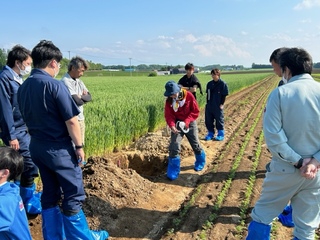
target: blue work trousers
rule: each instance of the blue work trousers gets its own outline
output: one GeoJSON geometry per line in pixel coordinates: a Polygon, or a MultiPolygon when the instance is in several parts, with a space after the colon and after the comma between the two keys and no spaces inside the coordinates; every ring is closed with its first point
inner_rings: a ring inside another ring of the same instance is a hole
{"type": "Polygon", "coordinates": [[[212,106],[211,104],[209,105],[207,104],[205,108],[205,123],[206,127],[209,132],[215,132],[214,130],[215,128],[218,130],[224,130],[224,117],[223,110],[218,106],[212,106]]]}
{"type": "Polygon", "coordinates": [[[71,141],[55,142],[46,142],[31,138],[30,149],[31,155],[35,163],[39,168],[41,178],[43,185],[43,192],[41,199],[42,208],[45,209],[51,208],[56,206],[61,198],[61,188],[63,192],[62,208],[65,214],[70,212],[77,213],[82,208],[82,204],[85,198],[82,176],[82,169],[79,167],[76,155],[71,141]]]}

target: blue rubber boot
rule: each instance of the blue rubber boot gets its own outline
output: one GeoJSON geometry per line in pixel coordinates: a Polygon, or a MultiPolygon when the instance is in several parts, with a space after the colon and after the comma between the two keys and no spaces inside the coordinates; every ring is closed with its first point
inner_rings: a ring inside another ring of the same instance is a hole
{"type": "Polygon", "coordinates": [[[293,240],[300,240],[296,237],[294,237],[293,240]]]}
{"type": "Polygon", "coordinates": [[[174,180],[178,178],[180,171],[180,156],[172,158],[170,156],[168,162],[167,176],[170,180],[174,180]]]}
{"type": "Polygon", "coordinates": [[[35,184],[33,183],[34,184],[30,187],[24,187],[20,186],[20,193],[22,200],[24,204],[25,209],[28,214],[34,214],[32,215],[40,214],[42,209],[41,207],[41,203],[40,198],[41,198],[41,194],[39,191],[38,194],[35,190],[35,184]]]}
{"type": "Polygon", "coordinates": [[[224,139],[224,130],[218,130],[218,133],[215,139],[215,140],[219,141],[223,141],[224,139]]]}
{"type": "Polygon", "coordinates": [[[108,232],[103,230],[99,231],[90,230],[86,220],[86,218],[82,210],[80,210],[77,214],[70,216],[62,215],[63,217],[64,228],[66,236],[66,239],[70,240],[72,239],[77,240],[75,239],[82,240],[104,240],[108,238],[109,236],[108,232]]]}
{"type": "Polygon", "coordinates": [[[212,140],[214,137],[214,133],[210,131],[209,131],[207,135],[205,136],[204,140],[207,141],[212,140]]]}
{"type": "Polygon", "coordinates": [[[283,224],[282,225],[290,228],[294,227],[294,224],[292,216],[292,209],[291,205],[287,205],[284,209],[282,213],[278,216],[279,221],[283,224]]]}
{"type": "Polygon", "coordinates": [[[253,221],[249,224],[248,231],[248,236],[247,234],[246,240],[270,240],[270,237],[271,225],[266,225],[261,223],[255,222],[257,221],[253,221]]]}
{"type": "Polygon", "coordinates": [[[195,155],[196,159],[194,169],[196,171],[200,171],[204,168],[206,160],[206,155],[203,149],[201,152],[201,154],[197,154],[195,155]]]}
{"type": "Polygon", "coordinates": [[[63,223],[62,214],[59,207],[57,205],[56,207],[43,210],[42,211],[41,216],[42,214],[42,231],[44,240],[62,240],[66,239],[66,237],[64,231],[64,227],[63,223]]]}

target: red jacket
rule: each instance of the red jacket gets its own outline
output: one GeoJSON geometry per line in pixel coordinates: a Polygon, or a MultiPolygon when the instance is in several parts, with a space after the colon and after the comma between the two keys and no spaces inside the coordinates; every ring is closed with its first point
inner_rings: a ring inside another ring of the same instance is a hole
{"type": "Polygon", "coordinates": [[[192,93],[188,91],[187,94],[185,104],[181,107],[179,107],[177,112],[176,113],[173,109],[172,104],[168,98],[165,104],[165,118],[167,123],[170,128],[174,126],[175,126],[176,122],[179,121],[184,121],[188,129],[190,122],[194,121],[198,118],[200,110],[199,109],[197,102],[194,97],[192,93]]]}

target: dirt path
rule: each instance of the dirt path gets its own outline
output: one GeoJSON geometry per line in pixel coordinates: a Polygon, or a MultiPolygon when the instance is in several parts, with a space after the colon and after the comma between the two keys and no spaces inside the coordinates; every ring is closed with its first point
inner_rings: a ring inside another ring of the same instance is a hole
{"type": "MultiPolygon", "coordinates": [[[[143,239],[215,239],[242,239],[246,234],[246,227],[250,219],[249,214],[260,193],[266,165],[271,157],[263,143],[262,128],[262,114],[267,96],[277,83],[277,78],[271,77],[228,97],[225,106],[226,136],[224,142],[208,141],[201,141],[207,155],[207,163],[205,169],[200,172],[194,172],[193,167],[195,159],[188,143],[185,138],[182,145],[182,154],[181,173],[178,179],[170,182],[166,177],[167,151],[169,139],[164,130],[148,134],[140,139],[132,145],[121,151],[101,158],[90,158],[84,170],[84,180],[87,197],[84,207],[90,227],[94,229],[108,229],[112,240],[143,239]],[[247,192],[252,189],[252,194],[247,192]]],[[[292,230],[277,224],[273,233],[274,239],[290,239],[292,230]]],[[[41,239],[41,216],[29,221],[34,240],[41,239]]],[[[200,138],[206,134],[203,111],[198,121],[200,138]]]]}

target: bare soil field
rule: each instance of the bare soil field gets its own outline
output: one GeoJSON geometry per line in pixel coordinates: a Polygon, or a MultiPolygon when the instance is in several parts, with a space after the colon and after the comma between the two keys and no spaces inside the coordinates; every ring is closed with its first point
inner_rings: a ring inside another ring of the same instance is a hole
{"type": "MultiPolygon", "coordinates": [[[[111,240],[157,239],[169,240],[174,239],[186,240],[191,239],[229,240],[245,238],[247,225],[250,220],[250,211],[259,197],[263,180],[265,175],[265,166],[270,160],[270,155],[264,143],[262,132],[262,121],[263,111],[269,92],[277,86],[278,78],[271,77],[227,97],[225,108],[225,140],[221,142],[200,140],[207,156],[207,163],[204,170],[196,173],[193,169],[195,158],[187,140],[183,139],[181,159],[181,174],[177,180],[171,181],[166,178],[166,173],[169,138],[166,129],[147,134],[120,151],[101,157],[91,157],[83,170],[85,190],[87,197],[83,207],[88,219],[89,226],[93,229],[105,229],[109,232],[111,240]]],[[[292,239],[292,229],[283,227],[275,221],[271,239],[283,240],[292,239]]],[[[41,226],[41,216],[28,220],[34,240],[42,239],[41,226]]],[[[198,121],[199,135],[202,139],[206,134],[206,129],[204,123],[204,112],[202,111],[198,121]]]]}

